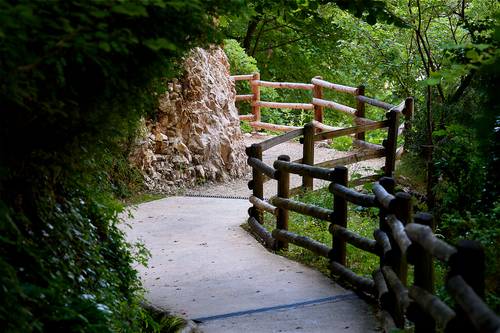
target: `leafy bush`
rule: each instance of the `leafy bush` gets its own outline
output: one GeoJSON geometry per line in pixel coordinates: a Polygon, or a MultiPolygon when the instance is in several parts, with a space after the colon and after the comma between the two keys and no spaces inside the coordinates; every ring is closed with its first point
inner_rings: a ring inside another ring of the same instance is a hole
{"type": "Polygon", "coordinates": [[[0,126],[0,296],[0,326],[4,332],[142,332],[160,330],[148,324],[153,318],[141,308],[142,292],[137,273],[132,267],[133,262],[145,262],[145,250],[126,243],[122,232],[117,226],[120,221],[118,214],[122,209],[114,196],[128,196],[141,183],[138,174],[129,168],[126,160],[140,117],[156,108],[156,93],[161,88],[161,78],[174,74],[176,61],[188,48],[217,39],[214,15],[237,8],[240,1],[116,1],[112,0],[85,2],[74,0],[57,2],[20,0],[15,2],[0,0],[0,108],[2,112],[0,126]]]}

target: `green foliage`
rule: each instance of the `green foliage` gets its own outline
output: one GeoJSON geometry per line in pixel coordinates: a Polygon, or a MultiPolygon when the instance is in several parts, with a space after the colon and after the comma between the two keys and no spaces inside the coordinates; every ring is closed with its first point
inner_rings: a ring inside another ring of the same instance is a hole
{"type": "Polygon", "coordinates": [[[121,206],[114,198],[127,196],[140,189],[141,175],[128,167],[127,156],[140,118],[156,108],[156,93],[162,90],[162,78],[176,73],[176,60],[194,45],[200,45],[219,39],[214,17],[239,7],[240,1],[116,1],[112,0],[84,2],[73,0],[54,2],[21,0],[16,2],[0,0],[0,108],[2,112],[0,126],[0,270],[0,326],[4,332],[157,332],[168,329],[166,323],[154,326],[155,318],[141,307],[142,291],[136,270],[131,265],[145,262],[148,253],[142,246],[126,244],[123,232],[119,229],[121,206]]]}

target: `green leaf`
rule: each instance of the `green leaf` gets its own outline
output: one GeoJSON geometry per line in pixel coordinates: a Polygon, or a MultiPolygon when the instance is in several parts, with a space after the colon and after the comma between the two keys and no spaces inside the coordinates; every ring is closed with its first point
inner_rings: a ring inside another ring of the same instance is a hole
{"type": "Polygon", "coordinates": [[[125,3],[117,5],[116,5],[111,8],[112,11],[117,13],[126,15],[131,16],[141,16],[145,17],[149,15],[148,14],[146,8],[142,5],[134,3],[125,3]]]}
{"type": "Polygon", "coordinates": [[[143,42],[145,46],[155,51],[157,51],[162,49],[173,50],[171,51],[176,50],[176,48],[175,44],[171,42],[164,38],[159,38],[155,39],[149,39],[143,42]]]}

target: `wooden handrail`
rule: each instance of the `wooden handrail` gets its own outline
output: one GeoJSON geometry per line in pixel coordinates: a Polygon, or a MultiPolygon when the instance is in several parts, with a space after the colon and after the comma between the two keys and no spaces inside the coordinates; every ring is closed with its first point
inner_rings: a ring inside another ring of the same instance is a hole
{"type": "Polygon", "coordinates": [[[338,84],[335,84],[321,79],[313,78],[311,82],[321,87],[335,90],[339,92],[350,93],[348,94],[356,95],[358,91],[358,89],[356,88],[338,84]]]}
{"type": "Polygon", "coordinates": [[[269,81],[257,80],[258,81],[253,81],[253,84],[259,85],[259,86],[275,88],[293,89],[312,90],[314,86],[313,84],[302,83],[282,82],[273,82],[269,81]]]}

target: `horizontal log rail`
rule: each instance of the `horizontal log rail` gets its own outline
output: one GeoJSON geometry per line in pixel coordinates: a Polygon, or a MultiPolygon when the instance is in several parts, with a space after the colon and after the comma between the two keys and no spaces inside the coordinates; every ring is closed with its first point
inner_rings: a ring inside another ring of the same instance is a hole
{"type": "Polygon", "coordinates": [[[266,201],[252,195],[252,196],[249,197],[250,204],[251,202],[256,208],[269,213],[275,216],[277,216],[278,212],[278,208],[272,205],[266,201]]]}
{"type": "Polygon", "coordinates": [[[265,229],[254,217],[249,217],[248,222],[249,225],[252,231],[253,232],[264,242],[267,247],[273,249],[275,246],[275,240],[270,232],[265,229]]]}
{"type": "Polygon", "coordinates": [[[356,274],[351,270],[342,265],[334,261],[330,265],[331,272],[336,275],[340,277],[340,279],[347,281],[350,285],[367,293],[371,295],[375,295],[375,285],[372,279],[362,277],[356,274]]]}
{"type": "Polygon", "coordinates": [[[253,121],[255,119],[254,115],[250,114],[246,114],[248,115],[239,115],[239,120],[242,121],[253,121]]]}
{"type": "Polygon", "coordinates": [[[253,98],[253,94],[247,94],[245,95],[236,95],[235,97],[235,101],[252,101],[253,98]]]}
{"type": "Polygon", "coordinates": [[[333,210],[328,209],[313,205],[303,203],[289,199],[280,198],[275,196],[272,200],[272,204],[277,207],[293,211],[298,213],[316,218],[321,220],[330,221],[333,219],[333,210]]]}
{"type": "Polygon", "coordinates": [[[362,133],[364,132],[388,127],[389,123],[386,119],[385,121],[380,121],[368,124],[356,126],[340,129],[319,133],[314,136],[314,141],[318,141],[323,140],[344,136],[352,134],[362,133]]]}
{"type": "Polygon", "coordinates": [[[314,105],[310,103],[290,103],[276,102],[260,101],[256,101],[258,102],[253,102],[252,105],[255,106],[267,108],[271,108],[292,109],[297,109],[310,110],[314,109],[314,105]]]}
{"type": "Polygon", "coordinates": [[[331,224],[330,227],[330,231],[335,237],[339,237],[343,239],[348,243],[358,248],[370,253],[377,255],[381,253],[380,249],[377,245],[375,240],[363,237],[339,225],[331,224]]]}
{"type": "Polygon", "coordinates": [[[362,151],[357,153],[353,153],[349,155],[331,160],[322,162],[315,164],[316,167],[329,168],[333,168],[340,165],[348,165],[371,159],[378,158],[386,156],[385,150],[374,150],[372,151],[362,151]]]}
{"type": "Polygon", "coordinates": [[[301,236],[297,234],[284,230],[274,229],[271,235],[276,239],[288,242],[307,249],[321,256],[328,258],[331,248],[317,241],[305,236],[301,236]]]}
{"type": "Polygon", "coordinates": [[[381,204],[383,208],[387,209],[391,209],[395,203],[395,196],[391,194],[378,182],[374,183],[374,184],[372,189],[375,195],[377,201],[381,204]]]}
{"type": "Polygon", "coordinates": [[[259,86],[275,88],[295,89],[308,90],[313,90],[314,86],[313,84],[302,83],[280,82],[275,82],[259,80],[257,80],[252,82],[252,84],[255,84],[259,86]]]}
{"type": "Polygon", "coordinates": [[[312,104],[318,106],[320,106],[336,110],[355,117],[357,109],[350,107],[335,102],[317,98],[313,98],[312,100],[312,104]]]}
{"type": "Polygon", "coordinates": [[[393,238],[398,245],[402,253],[406,253],[407,249],[411,245],[411,241],[405,232],[405,228],[402,222],[398,220],[396,216],[392,214],[387,216],[386,220],[392,231],[393,238]]]}
{"type": "Polygon", "coordinates": [[[355,95],[358,93],[358,88],[351,87],[343,85],[333,83],[320,79],[315,78],[311,80],[312,83],[321,87],[329,89],[332,89],[336,91],[350,94],[355,95]]]}
{"type": "Polygon", "coordinates": [[[253,74],[249,74],[247,75],[234,75],[230,76],[231,79],[235,81],[246,80],[252,80],[253,76],[253,74]]]}
{"type": "Polygon", "coordinates": [[[357,100],[367,104],[381,108],[385,110],[390,110],[396,107],[394,106],[396,105],[391,104],[381,101],[371,98],[361,95],[359,95],[355,97],[357,100]]]}
{"type": "Polygon", "coordinates": [[[257,158],[251,157],[247,160],[248,165],[252,166],[255,169],[264,174],[268,177],[272,179],[276,179],[276,175],[275,174],[276,170],[273,168],[269,166],[257,158]]]}
{"type": "Polygon", "coordinates": [[[331,183],[329,186],[329,191],[335,195],[341,196],[348,201],[357,205],[365,207],[375,207],[378,205],[375,199],[374,195],[363,194],[359,192],[342,185],[335,183],[331,183]]]}
{"type": "Polygon", "coordinates": [[[289,173],[297,174],[303,176],[307,176],[319,179],[328,180],[332,180],[335,171],[333,170],[312,166],[296,163],[276,160],[273,165],[275,169],[285,171],[289,173]]]}
{"type": "Polygon", "coordinates": [[[409,294],[410,298],[416,302],[423,311],[424,311],[435,320],[438,325],[443,328],[446,328],[452,320],[456,318],[456,313],[445,303],[436,296],[432,294],[424,289],[417,286],[413,286],[409,288],[409,294]]]}
{"type": "Polygon", "coordinates": [[[457,249],[443,241],[437,238],[432,231],[430,227],[423,225],[413,223],[409,224],[405,227],[405,231],[410,239],[412,241],[419,244],[420,246],[424,248],[433,256],[441,261],[445,263],[449,262],[450,258],[456,253],[457,253],[457,249]]]}
{"type": "Polygon", "coordinates": [[[301,128],[295,126],[279,125],[267,123],[265,123],[258,121],[254,121],[249,123],[249,125],[255,128],[261,128],[273,131],[283,132],[287,132],[296,130],[301,128]]]}

